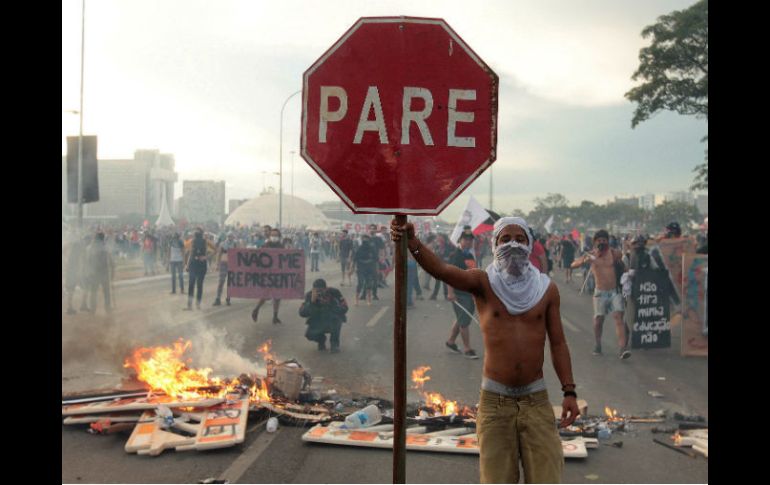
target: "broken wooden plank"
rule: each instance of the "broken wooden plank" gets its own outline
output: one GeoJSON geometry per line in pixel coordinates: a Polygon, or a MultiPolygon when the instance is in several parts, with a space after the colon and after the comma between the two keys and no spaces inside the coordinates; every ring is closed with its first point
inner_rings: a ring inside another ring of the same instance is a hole
{"type": "Polygon", "coordinates": [[[214,406],[208,409],[203,419],[198,427],[198,431],[193,443],[186,443],[181,446],[177,447],[177,451],[214,449],[232,446],[244,442],[249,409],[249,399],[247,395],[235,400],[231,400],[214,406]]]}
{"type": "MultiPolygon", "coordinates": [[[[328,409],[322,407],[324,413],[312,414],[292,411],[283,407],[271,404],[271,403],[266,402],[257,404],[258,408],[266,409],[275,414],[290,417],[299,420],[304,420],[309,422],[318,423],[330,420],[331,418],[328,409]]],[[[300,405],[296,407],[302,408],[300,405]]]]}
{"type": "Polygon", "coordinates": [[[140,421],[135,427],[124,448],[126,452],[154,456],[161,454],[163,450],[173,448],[179,447],[183,445],[194,444],[195,440],[195,435],[198,431],[198,427],[181,421],[175,421],[171,427],[166,429],[161,428],[161,420],[158,419],[154,411],[145,411],[142,415],[140,421]],[[187,433],[193,434],[193,436],[189,436],[174,432],[172,428],[176,428],[187,433]]]}
{"type": "Polygon", "coordinates": [[[109,402],[99,402],[80,404],[75,404],[62,406],[62,416],[89,415],[104,413],[110,413],[126,411],[140,411],[154,409],[159,405],[162,404],[170,408],[189,407],[209,407],[224,402],[224,398],[187,399],[187,400],[174,398],[165,395],[148,397],[119,399],[109,402]]]}
{"type": "Polygon", "coordinates": [[[99,394],[70,395],[62,397],[62,406],[95,402],[112,401],[116,399],[122,399],[147,396],[148,391],[122,391],[112,390],[105,393],[99,394]]]}
{"type": "MultiPolygon", "coordinates": [[[[368,428],[354,429],[345,429],[338,426],[325,426],[318,424],[301,436],[303,441],[309,442],[350,446],[382,448],[392,448],[393,444],[392,433],[373,431],[368,428]]],[[[427,451],[470,454],[479,454],[477,434],[470,428],[458,428],[463,435],[444,435],[433,433],[423,434],[406,432],[406,449],[410,451],[427,451]],[[472,430],[468,435],[464,432],[468,430],[472,430]]],[[[562,447],[565,458],[587,458],[587,451],[584,440],[580,438],[562,442],[562,447]]],[[[450,430],[444,430],[436,433],[445,433],[450,430]]]]}
{"type": "Polygon", "coordinates": [[[692,449],[704,455],[705,458],[708,458],[708,447],[706,446],[702,446],[695,444],[697,445],[693,445],[692,449]]]}
{"type": "Polygon", "coordinates": [[[668,448],[678,452],[686,455],[692,458],[696,458],[696,455],[692,452],[679,448],[675,446],[656,439],[653,439],[654,442],[668,448]]]}
{"type": "Polygon", "coordinates": [[[79,416],[69,416],[63,420],[63,424],[68,425],[83,424],[87,424],[101,421],[108,420],[114,423],[135,423],[140,420],[141,414],[135,413],[112,413],[108,414],[91,415],[79,416]]]}

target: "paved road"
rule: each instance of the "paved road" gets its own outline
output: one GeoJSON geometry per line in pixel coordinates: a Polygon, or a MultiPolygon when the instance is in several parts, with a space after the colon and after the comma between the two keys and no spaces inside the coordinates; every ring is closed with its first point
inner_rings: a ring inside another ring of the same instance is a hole
{"type": "MultiPolygon", "coordinates": [[[[112,316],[81,314],[62,317],[62,392],[116,386],[122,375],[122,358],[136,346],[166,345],[180,337],[192,340],[194,365],[209,366],[224,374],[252,369],[260,363],[255,348],[269,338],[278,359],[296,358],[315,377],[323,377],[342,393],[353,392],[392,399],[393,361],[392,353],[393,288],[380,290],[380,299],[371,306],[353,306],[352,288],[340,287],[351,305],[347,323],[343,326],[341,354],[319,353],[304,337],[305,324],[298,314],[299,301],[283,301],[279,314],[284,325],[271,325],[272,310],[269,303],[263,307],[258,324],[251,321],[252,300],[233,300],[232,306],[212,307],[217,275],[209,274],[205,284],[203,310],[184,313],[186,296],[170,295],[170,277],[143,278],[117,284],[117,308],[112,316]]],[[[153,459],[124,453],[125,435],[91,436],[78,427],[62,426],[62,481],[68,483],[182,483],[223,476],[242,483],[389,483],[392,478],[392,453],[386,450],[311,445],[301,442],[302,428],[283,427],[274,435],[257,426],[242,446],[210,452],[167,452],[153,459]]],[[[628,361],[619,361],[613,351],[616,347],[613,326],[606,326],[603,342],[606,356],[592,357],[591,299],[556,275],[562,297],[562,313],[580,397],[587,400],[590,414],[599,414],[606,404],[624,414],[638,414],[664,409],[708,416],[708,359],[684,358],[679,355],[679,338],[675,330],[671,349],[636,351],[628,361]],[[649,397],[649,390],[658,390],[664,398],[649,397]]],[[[613,438],[624,442],[623,448],[602,447],[591,451],[587,460],[568,460],[563,481],[570,483],[707,483],[709,466],[704,458],[693,459],[652,443],[651,425],[638,425],[636,432],[613,438]]],[[[439,296],[439,301],[420,300],[408,314],[407,368],[431,365],[426,389],[470,405],[477,403],[484,348],[477,328],[472,328],[470,340],[482,359],[470,360],[447,351],[443,345],[454,317],[450,305],[439,296]]],[[[417,483],[473,483],[478,481],[478,459],[474,456],[410,452],[407,456],[407,481],[417,483]]],[[[546,354],[545,375],[552,403],[559,404],[559,383],[546,354]]],[[[333,286],[341,282],[336,264],[326,261],[320,274],[333,286]]],[[[416,391],[409,391],[409,401],[420,399],[416,391]]],[[[308,274],[308,286],[317,275],[308,274]]]]}

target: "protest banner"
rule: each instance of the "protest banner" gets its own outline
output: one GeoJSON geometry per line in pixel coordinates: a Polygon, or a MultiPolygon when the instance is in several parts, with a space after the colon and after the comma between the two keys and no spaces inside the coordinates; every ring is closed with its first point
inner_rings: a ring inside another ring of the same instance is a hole
{"type": "Polygon", "coordinates": [[[228,251],[228,296],[236,298],[243,298],[260,299],[265,298],[288,299],[303,299],[305,290],[305,258],[303,250],[266,248],[262,249],[250,249],[239,248],[228,251]]]}
{"type": "Polygon", "coordinates": [[[634,275],[632,290],[632,301],[628,306],[628,310],[632,312],[631,317],[631,347],[635,349],[642,348],[669,348],[671,344],[671,329],[669,299],[665,286],[667,275],[662,272],[649,269],[637,269],[634,275]]]}
{"type": "Polygon", "coordinates": [[[707,300],[708,256],[697,254],[685,254],[683,261],[683,316],[681,346],[681,355],[686,356],[708,356],[707,300]]]}

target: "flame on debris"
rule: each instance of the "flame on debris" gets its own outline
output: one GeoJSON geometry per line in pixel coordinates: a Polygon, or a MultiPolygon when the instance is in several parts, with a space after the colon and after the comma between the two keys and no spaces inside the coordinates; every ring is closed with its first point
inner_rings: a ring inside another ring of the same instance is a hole
{"type": "Polygon", "coordinates": [[[440,393],[424,393],[426,404],[433,407],[436,411],[440,411],[441,415],[449,415],[456,414],[458,409],[457,401],[452,401],[446,400],[440,393]]]}
{"type": "Polygon", "coordinates": [[[608,421],[622,421],[623,419],[624,418],[618,416],[617,411],[617,410],[609,408],[610,407],[605,406],[605,413],[608,417],[608,421]]]}
{"type": "Polygon", "coordinates": [[[270,360],[275,361],[275,356],[271,353],[272,341],[268,340],[258,348],[257,351],[262,354],[264,362],[272,361],[270,360]]]}
{"type": "Polygon", "coordinates": [[[267,387],[259,378],[244,376],[245,382],[238,378],[227,380],[208,376],[214,371],[210,368],[196,369],[190,368],[191,359],[183,360],[183,354],[192,347],[192,343],[181,338],[170,346],[142,347],[135,349],[125,361],[124,367],[135,370],[137,379],[149,385],[152,391],[164,393],[169,396],[180,399],[225,398],[228,394],[248,388],[251,401],[271,402],[267,387]]]}
{"type": "Polygon", "coordinates": [[[420,366],[412,371],[412,380],[415,384],[414,389],[418,389],[422,390],[425,382],[431,379],[430,377],[425,375],[427,371],[432,368],[429,366],[420,366]]]}
{"type": "Polygon", "coordinates": [[[171,346],[148,347],[139,347],[125,360],[124,367],[133,369],[136,373],[139,380],[148,384],[152,390],[159,390],[165,392],[169,396],[186,399],[200,397],[200,393],[193,389],[221,384],[218,379],[209,379],[209,375],[213,370],[209,368],[199,369],[191,369],[186,365],[191,361],[183,362],[181,357],[193,344],[189,341],[185,341],[181,338],[171,346]]]}
{"type": "MultiPolygon", "coordinates": [[[[456,401],[446,400],[440,393],[426,392],[422,392],[426,405],[433,408],[436,412],[447,416],[458,413],[459,407],[456,401]]],[[[422,391],[424,383],[432,378],[425,374],[432,368],[429,366],[420,366],[412,371],[412,380],[415,384],[414,388],[422,391]]],[[[469,409],[464,406],[463,411],[469,409]]]]}

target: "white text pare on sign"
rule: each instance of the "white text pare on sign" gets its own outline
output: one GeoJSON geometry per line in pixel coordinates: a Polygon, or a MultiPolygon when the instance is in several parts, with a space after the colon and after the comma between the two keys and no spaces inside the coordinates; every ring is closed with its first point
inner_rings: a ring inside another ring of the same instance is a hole
{"type": "MultiPolygon", "coordinates": [[[[404,87],[402,98],[401,137],[400,144],[405,145],[410,144],[410,124],[414,123],[418,127],[424,146],[435,146],[427,121],[433,112],[434,102],[433,94],[429,89],[420,87],[404,87]],[[412,101],[415,97],[423,100],[423,109],[412,111],[412,101]]],[[[386,123],[379,90],[377,86],[368,86],[366,97],[362,102],[355,134],[352,140],[354,144],[361,144],[365,132],[372,131],[377,133],[381,144],[389,143],[386,123]],[[369,115],[373,108],[375,119],[369,119],[369,115]]],[[[458,137],[456,133],[457,123],[474,123],[474,111],[458,111],[457,107],[458,101],[476,101],[476,90],[468,89],[448,89],[446,103],[448,109],[446,129],[448,147],[475,147],[475,137],[458,137]]],[[[349,98],[345,88],[338,86],[320,86],[320,109],[318,137],[319,143],[327,143],[327,139],[329,123],[341,121],[347,116],[349,109],[349,98]],[[330,98],[337,98],[339,105],[336,110],[330,112],[330,98]]]]}

